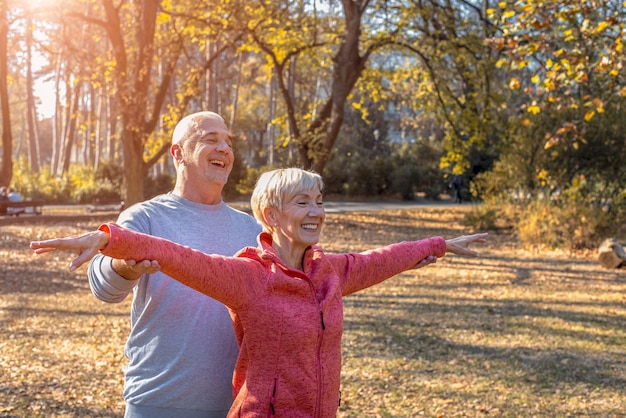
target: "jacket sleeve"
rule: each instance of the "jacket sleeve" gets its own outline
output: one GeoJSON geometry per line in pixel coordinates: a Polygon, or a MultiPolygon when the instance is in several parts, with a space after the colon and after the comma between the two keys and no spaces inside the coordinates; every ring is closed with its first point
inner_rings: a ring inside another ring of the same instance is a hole
{"type": "Polygon", "coordinates": [[[225,304],[230,307],[235,308],[245,304],[258,293],[260,281],[252,278],[263,275],[262,266],[252,259],[207,254],[173,242],[165,239],[133,231],[114,224],[103,224],[99,229],[110,234],[109,243],[101,252],[105,255],[115,258],[124,259],[143,259],[158,260],[162,272],[182,283],[225,304]]]}
{"type": "MultiPolygon", "coordinates": [[[[113,269],[112,264],[113,258],[98,253],[90,262],[87,274],[90,287],[93,295],[98,299],[107,303],[119,303],[126,299],[127,296],[132,293],[139,280],[129,280],[121,276],[113,269]]],[[[150,223],[144,211],[140,210],[136,206],[127,209],[120,214],[116,223],[126,228],[140,232],[149,233],[150,227],[150,223]]]]}
{"type": "Polygon", "coordinates": [[[441,237],[433,237],[422,240],[397,243],[377,249],[361,253],[327,254],[326,256],[338,274],[342,282],[342,292],[344,296],[361,290],[381,282],[415,266],[420,261],[430,255],[441,257],[445,255],[446,249],[446,241],[441,237]]]}

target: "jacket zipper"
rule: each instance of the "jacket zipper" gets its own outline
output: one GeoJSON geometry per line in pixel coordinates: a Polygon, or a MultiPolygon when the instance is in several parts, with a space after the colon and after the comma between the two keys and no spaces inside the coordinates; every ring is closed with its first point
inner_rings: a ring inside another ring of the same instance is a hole
{"type": "Polygon", "coordinates": [[[274,381],[274,383],[270,400],[270,411],[268,411],[268,417],[276,415],[275,414],[275,405],[274,407],[277,388],[277,380],[278,380],[275,376],[274,381]]]}
{"type": "Polygon", "coordinates": [[[320,311],[320,326],[321,326],[318,343],[317,352],[317,392],[316,413],[316,417],[322,417],[322,392],[323,388],[322,381],[322,369],[321,350],[325,328],[323,309],[317,300],[318,307],[320,311]]]}

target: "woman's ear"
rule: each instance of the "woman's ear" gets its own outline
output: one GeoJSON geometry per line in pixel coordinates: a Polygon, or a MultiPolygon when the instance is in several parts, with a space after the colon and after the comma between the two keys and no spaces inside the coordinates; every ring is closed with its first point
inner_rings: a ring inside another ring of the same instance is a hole
{"type": "Polygon", "coordinates": [[[263,209],[263,214],[265,221],[265,223],[270,226],[273,227],[277,226],[276,222],[277,218],[276,209],[274,208],[267,207],[263,209]]]}

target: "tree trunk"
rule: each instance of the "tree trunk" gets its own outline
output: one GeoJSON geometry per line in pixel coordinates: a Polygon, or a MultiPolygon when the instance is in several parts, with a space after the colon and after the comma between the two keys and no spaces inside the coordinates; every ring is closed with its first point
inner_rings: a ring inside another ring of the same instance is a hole
{"type": "Polygon", "coordinates": [[[309,150],[308,154],[309,158],[306,164],[321,174],[327,163],[343,123],[347,99],[362,73],[371,51],[367,51],[360,56],[361,20],[368,1],[356,2],[352,0],[342,0],[346,23],[343,41],[334,59],[334,64],[332,86],[332,92],[330,100],[330,114],[319,120],[312,123],[308,133],[312,136],[313,144],[317,142],[315,138],[318,132],[322,136],[323,144],[318,152],[310,152],[310,144],[304,144],[309,150]]]}
{"type": "Polygon", "coordinates": [[[12,136],[8,89],[8,59],[7,52],[8,30],[7,11],[8,9],[6,0],[0,0],[0,107],[2,119],[2,158],[0,162],[0,186],[8,186],[12,179],[12,136]]]}
{"type": "Polygon", "coordinates": [[[116,107],[110,98],[105,96],[106,104],[106,128],[105,132],[106,148],[106,158],[110,161],[114,161],[119,158],[118,150],[119,146],[118,118],[114,116],[116,107]]]}
{"type": "Polygon", "coordinates": [[[143,133],[126,130],[123,134],[122,142],[124,158],[124,189],[123,198],[127,206],[144,200],[144,179],[146,172],[145,164],[143,159],[144,141],[142,137],[143,133]]]}
{"type": "Polygon", "coordinates": [[[79,103],[82,83],[77,83],[72,90],[66,90],[71,92],[68,102],[67,110],[68,114],[65,132],[63,136],[63,141],[64,145],[61,157],[61,174],[65,174],[69,169],[73,147],[75,142],[76,131],[79,103]]]}
{"type": "MultiPolygon", "coordinates": [[[[274,64],[278,85],[278,89],[282,95],[286,109],[290,141],[296,143],[300,164],[305,168],[310,168],[322,174],[327,163],[337,138],[344,119],[346,101],[356,83],[360,77],[372,50],[368,49],[361,54],[360,48],[361,36],[361,19],[370,0],[365,0],[358,2],[351,0],[342,0],[345,18],[345,28],[341,44],[336,54],[333,58],[334,62],[332,80],[331,95],[306,130],[300,130],[298,123],[297,108],[290,84],[290,79],[293,75],[293,71],[288,71],[288,77],[285,77],[285,68],[286,62],[278,60],[274,54],[274,64]]],[[[270,54],[269,48],[261,43],[260,47],[270,54]]]]}
{"type": "Polygon", "coordinates": [[[626,267],[626,252],[622,246],[618,242],[611,238],[604,241],[599,248],[598,253],[598,258],[599,262],[603,267],[612,269],[617,268],[626,267]]]}
{"type": "Polygon", "coordinates": [[[37,119],[34,95],[34,91],[32,69],[32,21],[29,11],[26,16],[26,49],[27,56],[26,69],[27,73],[26,78],[27,101],[26,106],[26,118],[28,130],[28,142],[29,146],[28,151],[30,170],[34,173],[39,173],[39,147],[37,129],[37,119]]]}
{"type": "Polygon", "coordinates": [[[206,56],[205,57],[206,61],[212,63],[206,67],[205,86],[205,94],[203,98],[203,110],[209,110],[221,114],[220,104],[219,101],[218,84],[219,62],[210,58],[213,57],[217,54],[220,49],[217,41],[207,40],[206,56]]]}
{"type": "Polygon", "coordinates": [[[97,171],[98,170],[102,154],[103,143],[102,138],[102,132],[103,126],[102,122],[103,118],[103,103],[104,99],[101,95],[97,95],[96,100],[95,120],[94,135],[94,170],[97,171]]]}
{"type": "Polygon", "coordinates": [[[274,161],[275,133],[275,127],[274,120],[276,117],[276,108],[277,104],[276,101],[276,80],[275,69],[272,73],[271,81],[268,86],[269,94],[268,93],[269,101],[269,116],[267,126],[267,150],[268,156],[265,163],[273,167],[274,161]]]}
{"type": "Polygon", "coordinates": [[[244,51],[239,53],[237,69],[238,71],[235,89],[232,104],[231,115],[229,125],[229,130],[233,131],[237,114],[239,94],[242,76],[242,71],[244,55],[244,51]]]}
{"type": "Polygon", "coordinates": [[[52,118],[52,151],[50,169],[51,174],[56,175],[58,172],[59,161],[61,153],[61,135],[63,123],[63,110],[61,104],[61,99],[60,88],[62,77],[62,69],[63,67],[61,58],[55,58],[57,61],[55,65],[54,89],[55,93],[55,113],[52,118]]]}

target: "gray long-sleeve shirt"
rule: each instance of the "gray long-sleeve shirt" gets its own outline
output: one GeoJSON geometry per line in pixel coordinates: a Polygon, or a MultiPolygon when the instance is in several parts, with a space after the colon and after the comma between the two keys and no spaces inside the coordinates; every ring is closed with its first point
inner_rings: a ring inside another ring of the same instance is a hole
{"type": "MultiPolygon", "coordinates": [[[[91,262],[88,273],[91,290],[98,299],[111,303],[122,302],[130,292],[134,293],[131,314],[131,331],[124,351],[129,361],[125,374],[124,398],[128,407],[139,416],[162,417],[209,417],[225,415],[232,402],[231,382],[233,369],[238,352],[229,314],[223,305],[181,284],[159,272],[134,281],[126,280],[112,271],[110,258],[98,254],[91,262]]],[[[225,204],[205,205],[192,202],[168,193],[134,206],[121,213],[117,223],[130,229],[167,239],[207,253],[232,255],[245,246],[254,246],[261,227],[251,216],[231,208],[225,204]]]]}

